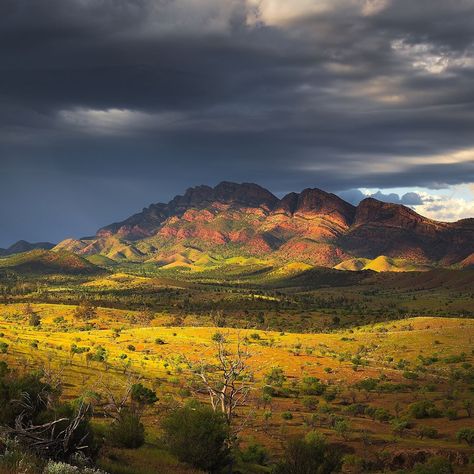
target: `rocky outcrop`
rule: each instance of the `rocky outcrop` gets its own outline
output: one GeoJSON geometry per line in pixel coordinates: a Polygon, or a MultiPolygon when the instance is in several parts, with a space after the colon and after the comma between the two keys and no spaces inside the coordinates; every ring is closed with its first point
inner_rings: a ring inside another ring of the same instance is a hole
{"type": "Polygon", "coordinates": [[[439,262],[444,265],[450,265],[469,255],[473,249],[474,227],[469,219],[455,223],[448,223],[435,221],[422,216],[411,209],[401,205],[381,202],[372,198],[367,198],[360,203],[356,210],[354,222],[346,234],[339,239],[339,244],[353,254],[361,257],[374,258],[380,255],[403,258],[419,263],[439,262]]]}

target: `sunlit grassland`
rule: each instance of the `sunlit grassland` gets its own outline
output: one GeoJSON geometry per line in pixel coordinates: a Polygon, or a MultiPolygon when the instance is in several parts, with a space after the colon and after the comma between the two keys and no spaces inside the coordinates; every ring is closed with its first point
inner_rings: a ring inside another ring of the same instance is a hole
{"type": "MultiPolygon", "coordinates": [[[[299,333],[199,326],[200,320],[190,315],[185,326],[173,326],[173,318],[167,313],[155,313],[152,321],[145,325],[139,320],[139,312],[98,307],[96,318],[88,322],[74,320],[74,305],[34,304],[33,308],[41,317],[41,327],[30,327],[22,314],[23,304],[0,305],[0,341],[8,344],[7,352],[1,356],[14,366],[24,369],[41,365],[61,372],[65,398],[74,398],[89,390],[94,392],[101,383],[114,383],[118,388],[132,374],[157,391],[160,401],[145,417],[150,444],[146,449],[150,450],[159,434],[160,411],[169,403],[183,403],[192,395],[189,389],[194,376],[188,367],[192,362],[212,360],[215,349],[212,337],[218,330],[224,335],[234,350],[238,341],[245,344],[250,354],[249,365],[254,377],[250,399],[239,409],[239,418],[246,421],[242,434],[243,444],[254,438],[275,453],[280,452],[283,439],[290,434],[305,431],[313,411],[307,407],[297,389],[305,377],[317,377],[337,394],[331,401],[319,396],[311,397],[320,405],[349,418],[351,426],[349,439],[343,441],[359,453],[373,452],[393,444],[395,438],[390,423],[375,420],[365,416],[353,416],[344,410],[347,405],[354,402],[385,409],[393,415],[396,404],[402,413],[406,413],[410,404],[421,399],[433,400],[441,409],[453,388],[453,372],[474,363],[474,319],[427,317],[409,318],[322,333],[299,333]],[[281,367],[286,377],[287,395],[272,398],[270,402],[262,404],[262,389],[265,375],[274,367],[281,367]],[[365,378],[380,378],[400,388],[393,392],[356,390],[353,385],[365,378]],[[107,351],[106,361],[98,362],[87,358],[87,353],[94,353],[100,345],[107,351]],[[73,354],[72,346],[87,348],[87,352],[73,354]],[[369,446],[363,444],[363,437],[368,435],[372,440],[369,446]],[[431,358],[434,362],[427,366],[420,361],[431,358]],[[283,419],[283,414],[289,412],[292,419],[283,419]],[[416,374],[415,381],[408,374],[416,374]]],[[[437,440],[420,439],[413,434],[408,434],[397,440],[397,446],[415,447],[420,446],[468,450],[455,441],[455,432],[473,422],[463,413],[462,402],[473,397],[472,384],[458,382],[453,403],[460,414],[457,418],[449,421],[444,417],[415,421],[415,426],[430,426],[440,431],[437,440]]],[[[323,423],[317,428],[334,441],[342,441],[332,427],[323,423]]],[[[135,452],[121,454],[136,459],[133,463],[140,463],[135,452]]],[[[99,416],[97,423],[104,422],[99,416]]]]}

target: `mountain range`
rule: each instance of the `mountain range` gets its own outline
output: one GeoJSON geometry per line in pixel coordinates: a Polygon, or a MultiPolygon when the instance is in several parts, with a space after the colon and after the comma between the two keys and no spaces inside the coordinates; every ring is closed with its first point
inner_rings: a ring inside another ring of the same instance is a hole
{"type": "Polygon", "coordinates": [[[204,185],[191,188],[166,203],[153,204],[123,221],[104,226],[92,237],[64,240],[54,247],[52,251],[67,251],[86,257],[95,263],[132,262],[143,262],[168,269],[175,268],[196,270],[221,265],[226,262],[269,261],[280,263],[330,267],[346,270],[358,270],[366,268],[380,271],[425,269],[435,266],[472,266],[474,262],[474,219],[465,219],[452,223],[440,222],[429,219],[402,205],[382,202],[372,198],[365,199],[355,206],[332,194],[319,189],[306,189],[299,193],[292,192],[280,199],[258,184],[223,182],[214,187],[204,185]]]}

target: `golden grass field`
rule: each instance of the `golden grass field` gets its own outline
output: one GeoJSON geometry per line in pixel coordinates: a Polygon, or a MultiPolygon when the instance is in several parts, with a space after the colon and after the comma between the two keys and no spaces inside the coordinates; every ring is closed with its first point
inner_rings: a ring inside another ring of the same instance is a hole
{"type": "MultiPolygon", "coordinates": [[[[455,433],[460,429],[474,425],[463,409],[463,403],[473,397],[472,386],[461,381],[453,382],[452,371],[467,369],[474,361],[474,320],[466,319],[424,317],[407,319],[318,334],[300,334],[244,329],[200,327],[198,318],[191,315],[186,319],[186,327],[173,327],[169,316],[158,313],[148,326],[142,328],[133,311],[99,308],[92,328],[73,319],[74,306],[46,304],[36,304],[32,306],[41,316],[40,328],[30,327],[22,314],[24,304],[0,305],[0,341],[8,344],[8,351],[0,356],[12,366],[25,369],[40,366],[62,373],[64,398],[74,398],[89,390],[98,391],[102,383],[112,385],[117,391],[130,374],[142,378],[142,383],[156,389],[160,401],[145,415],[148,443],[137,451],[126,451],[103,454],[102,465],[114,472],[196,472],[179,464],[158,447],[160,413],[170,404],[183,402],[191,395],[188,389],[193,377],[186,361],[212,360],[216,350],[211,336],[219,331],[230,341],[229,348],[235,347],[237,340],[244,342],[251,356],[247,362],[254,377],[251,394],[245,405],[240,408],[237,421],[245,421],[241,435],[243,446],[252,439],[266,446],[273,455],[281,452],[283,440],[290,434],[307,431],[313,427],[323,432],[333,442],[343,442],[361,456],[375,456],[383,450],[422,449],[456,450],[470,455],[474,450],[456,442],[455,433]],[[425,398],[432,400],[441,410],[448,403],[458,411],[457,419],[449,420],[445,417],[415,420],[413,427],[402,436],[395,436],[391,424],[364,416],[348,415],[345,406],[355,402],[386,409],[390,414],[405,413],[411,403],[425,398]],[[264,376],[273,367],[281,367],[286,377],[285,388],[296,389],[306,376],[316,377],[329,384],[336,394],[334,400],[327,401],[314,395],[318,410],[308,409],[303,402],[305,398],[299,394],[272,398],[270,402],[262,402],[262,388],[264,376]],[[381,377],[390,383],[416,384],[419,388],[387,393],[356,390],[352,385],[361,379],[381,377]],[[334,414],[343,414],[349,421],[350,429],[344,441],[325,420],[326,407],[334,414]],[[108,351],[106,363],[87,360],[86,354],[71,354],[72,344],[90,348],[91,353],[100,345],[108,351]],[[416,434],[420,425],[436,428],[440,435],[435,439],[420,439],[416,434]],[[424,368],[420,368],[420,357],[435,357],[438,361],[424,368]],[[445,361],[451,356],[457,356],[465,352],[463,363],[445,361]],[[406,371],[417,373],[416,381],[406,379],[406,371]],[[291,418],[283,419],[282,414],[291,412],[291,418]],[[309,421],[316,410],[320,417],[309,421]]],[[[98,408],[96,424],[105,423],[98,408]]]]}

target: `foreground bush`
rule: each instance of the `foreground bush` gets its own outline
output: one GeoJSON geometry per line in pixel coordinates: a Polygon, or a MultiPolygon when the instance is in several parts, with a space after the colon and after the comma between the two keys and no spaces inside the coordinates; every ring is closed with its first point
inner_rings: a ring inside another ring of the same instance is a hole
{"type": "Polygon", "coordinates": [[[452,467],[450,463],[446,458],[440,457],[434,457],[423,464],[417,464],[413,470],[411,474],[451,474],[454,472],[452,467]]]}
{"type": "Polygon", "coordinates": [[[0,456],[0,473],[4,474],[23,473],[32,473],[41,472],[41,471],[45,462],[33,454],[24,451],[20,447],[14,440],[6,438],[1,438],[0,442],[3,452],[0,456]]]}
{"type": "Polygon", "coordinates": [[[35,422],[39,414],[47,409],[47,404],[57,395],[51,386],[41,381],[42,374],[38,372],[20,376],[5,371],[0,380],[0,425],[14,426],[15,419],[21,414],[28,416],[31,422],[35,422]],[[22,400],[29,400],[26,412],[22,400]]]}
{"type": "Polygon", "coordinates": [[[164,419],[162,426],[164,433],[164,440],[170,451],[181,461],[207,472],[217,472],[224,467],[230,464],[231,460],[228,442],[230,435],[229,429],[224,417],[210,408],[199,404],[193,403],[182,408],[176,409],[164,419]]]}
{"type": "Polygon", "coordinates": [[[105,472],[97,469],[91,468],[85,467],[87,468],[82,468],[61,462],[49,461],[41,474],[106,474],[105,472]]]}
{"type": "MultiPolygon", "coordinates": [[[[22,446],[14,440],[3,438],[0,442],[4,451],[0,456],[0,473],[5,474],[106,474],[105,472],[88,466],[84,466],[82,462],[78,462],[76,466],[65,462],[51,460],[47,461],[29,452],[22,446]]],[[[73,456],[70,462],[80,461],[84,461],[85,458],[78,459],[73,456]]]]}
{"type": "Polygon", "coordinates": [[[143,445],[145,437],[144,434],[144,426],[141,422],[138,414],[132,411],[125,410],[120,415],[111,425],[109,431],[109,435],[108,437],[111,444],[117,447],[136,449],[143,445]]]}
{"type": "Polygon", "coordinates": [[[324,437],[319,433],[314,431],[309,433],[304,437],[300,437],[294,438],[288,442],[285,452],[284,460],[279,463],[275,470],[275,474],[330,474],[338,470],[341,463],[341,455],[337,451],[328,446],[324,437]]]}
{"type": "Polygon", "coordinates": [[[0,376],[0,429],[8,439],[14,440],[23,451],[29,451],[34,455],[46,459],[66,460],[79,452],[89,457],[94,455],[96,448],[90,427],[91,408],[89,404],[79,401],[75,404],[63,403],[59,402],[60,388],[44,382],[42,372],[34,372],[21,376],[3,366],[0,376]]]}
{"type": "Polygon", "coordinates": [[[265,448],[261,445],[254,442],[250,444],[246,448],[239,453],[239,455],[241,462],[250,464],[265,465],[268,460],[268,454],[265,448]]]}

